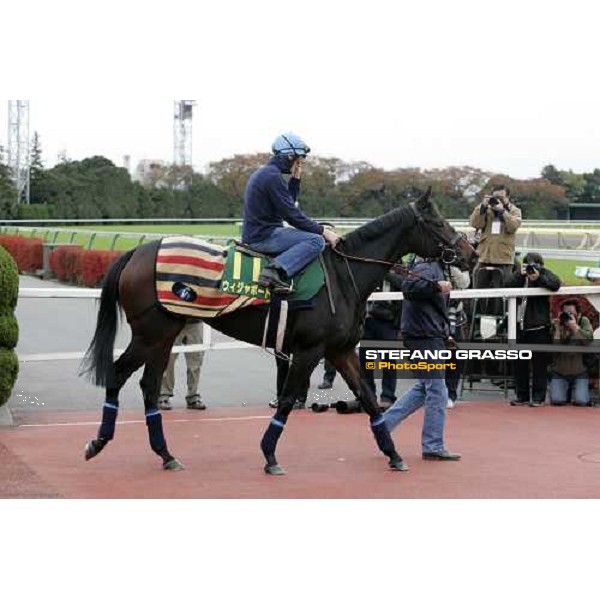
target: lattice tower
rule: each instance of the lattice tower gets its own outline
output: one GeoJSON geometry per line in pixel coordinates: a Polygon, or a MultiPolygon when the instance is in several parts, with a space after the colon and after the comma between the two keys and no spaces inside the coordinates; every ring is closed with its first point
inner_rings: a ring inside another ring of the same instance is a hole
{"type": "Polygon", "coordinates": [[[30,197],[30,149],[29,126],[29,100],[8,100],[8,159],[7,163],[11,171],[16,188],[18,192],[18,203],[29,203],[30,197]]]}

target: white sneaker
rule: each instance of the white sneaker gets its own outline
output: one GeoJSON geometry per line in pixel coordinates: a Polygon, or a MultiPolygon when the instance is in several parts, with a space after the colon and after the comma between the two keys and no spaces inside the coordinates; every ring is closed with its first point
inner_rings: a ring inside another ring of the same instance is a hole
{"type": "Polygon", "coordinates": [[[456,402],[449,398],[448,399],[447,404],[447,408],[450,409],[455,407],[456,403],[456,402]]]}

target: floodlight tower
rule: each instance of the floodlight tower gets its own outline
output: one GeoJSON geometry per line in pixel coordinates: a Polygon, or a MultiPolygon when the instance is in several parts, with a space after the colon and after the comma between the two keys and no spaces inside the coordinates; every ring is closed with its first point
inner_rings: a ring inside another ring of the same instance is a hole
{"type": "Polygon", "coordinates": [[[8,100],[8,165],[11,171],[18,194],[18,202],[28,204],[30,200],[30,151],[29,128],[29,100],[8,100]]]}
{"type": "Polygon", "coordinates": [[[192,130],[193,108],[197,102],[191,100],[180,100],[174,102],[174,153],[173,162],[175,166],[185,166],[192,167],[192,130]]]}

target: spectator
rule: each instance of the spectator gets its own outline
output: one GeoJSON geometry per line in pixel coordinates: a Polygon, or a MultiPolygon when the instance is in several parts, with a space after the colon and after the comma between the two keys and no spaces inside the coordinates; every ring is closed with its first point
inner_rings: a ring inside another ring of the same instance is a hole
{"type": "MultiPolygon", "coordinates": [[[[188,409],[205,410],[206,406],[202,401],[198,390],[201,368],[203,363],[204,351],[185,353],[187,376],[187,393],[185,398],[188,409]]],[[[167,367],[163,376],[158,404],[160,410],[169,410],[173,408],[171,401],[174,391],[175,380],[174,373],[177,354],[172,354],[167,367]]],[[[173,345],[194,345],[203,343],[202,325],[198,322],[188,321],[176,339],[173,345]]]]}
{"type": "MultiPolygon", "coordinates": [[[[408,350],[444,350],[450,336],[448,321],[448,295],[452,287],[451,283],[445,280],[443,265],[438,261],[423,261],[416,264],[412,270],[419,278],[406,278],[401,286],[404,296],[401,325],[404,344],[408,350]]],[[[384,419],[390,432],[405,419],[421,407],[425,408],[424,422],[422,432],[422,458],[426,460],[436,460],[453,461],[460,460],[460,454],[450,452],[445,446],[444,439],[445,421],[448,397],[443,371],[435,371],[429,374],[416,372],[417,382],[384,413],[384,419]]],[[[441,363],[442,359],[427,361],[431,363],[441,363]]]]}
{"type": "MultiPolygon", "coordinates": [[[[533,407],[539,407],[544,405],[547,388],[548,376],[548,354],[541,352],[533,352],[531,361],[519,360],[515,361],[515,378],[516,398],[509,403],[513,406],[529,405],[533,407]],[[530,362],[532,371],[532,379],[530,391],[530,362]]],[[[517,328],[517,341],[521,344],[551,344],[551,334],[550,305],[548,296],[526,296],[518,301],[517,328]]],[[[557,291],[561,285],[560,279],[548,269],[545,268],[543,258],[539,253],[529,251],[524,258],[520,273],[513,274],[505,281],[505,287],[543,288],[553,291],[557,291]]]]}
{"type": "MultiPolygon", "coordinates": [[[[494,267],[500,269],[506,277],[511,273],[515,258],[515,234],[521,224],[521,211],[510,200],[510,191],[508,187],[500,185],[493,188],[491,195],[486,195],[483,200],[473,211],[470,218],[470,225],[481,231],[478,249],[480,256],[475,272],[475,279],[477,282],[477,273],[483,267],[494,267]]],[[[486,278],[482,275],[478,287],[487,289],[486,278]]]]}
{"type": "MultiPolygon", "coordinates": [[[[505,279],[511,274],[515,258],[515,246],[516,232],[521,224],[521,211],[510,200],[510,191],[508,187],[499,184],[492,189],[491,195],[486,195],[483,200],[473,211],[470,218],[470,225],[480,232],[480,241],[477,249],[480,255],[478,263],[473,274],[473,288],[495,288],[502,287],[505,279]]],[[[479,303],[479,310],[482,314],[501,315],[503,311],[501,299],[482,299],[479,303]]]]}
{"type": "MultiPolygon", "coordinates": [[[[451,299],[449,302],[449,318],[450,336],[458,343],[464,339],[463,330],[467,323],[467,317],[463,301],[459,299],[451,299]]],[[[456,369],[447,369],[445,375],[446,384],[448,391],[448,408],[453,408],[457,400],[457,394],[458,386],[462,372],[464,361],[455,359],[456,369]]],[[[453,289],[467,289],[470,284],[470,275],[468,271],[462,272],[456,267],[450,266],[450,278],[453,289]]]]}
{"type": "MultiPolygon", "coordinates": [[[[550,401],[552,405],[560,406],[568,404],[569,394],[572,403],[581,406],[590,406],[589,387],[589,376],[586,361],[586,355],[593,359],[594,355],[588,355],[578,352],[562,352],[555,354],[552,366],[552,377],[550,389],[550,401]]],[[[561,305],[561,312],[558,318],[553,322],[554,330],[554,341],[563,344],[575,343],[579,345],[591,343],[593,336],[592,326],[588,318],[582,315],[579,303],[575,300],[566,300],[561,305]]]]}
{"type": "Polygon", "coordinates": [[[326,359],[324,362],[324,368],[323,381],[318,385],[318,389],[323,390],[332,388],[337,372],[334,366],[326,359]]]}

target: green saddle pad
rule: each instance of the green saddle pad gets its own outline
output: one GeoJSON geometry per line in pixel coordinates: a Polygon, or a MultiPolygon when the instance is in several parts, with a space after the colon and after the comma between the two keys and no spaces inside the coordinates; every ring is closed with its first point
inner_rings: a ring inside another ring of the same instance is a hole
{"type": "MultiPolygon", "coordinates": [[[[241,295],[256,298],[269,299],[271,295],[270,290],[258,285],[258,281],[261,270],[267,265],[269,259],[265,257],[252,256],[241,251],[231,243],[228,247],[225,267],[219,289],[223,292],[229,294],[241,295]]],[[[292,278],[293,284],[293,291],[287,295],[288,300],[301,301],[310,299],[315,296],[324,284],[325,279],[323,269],[319,260],[316,259],[292,278]]]]}

